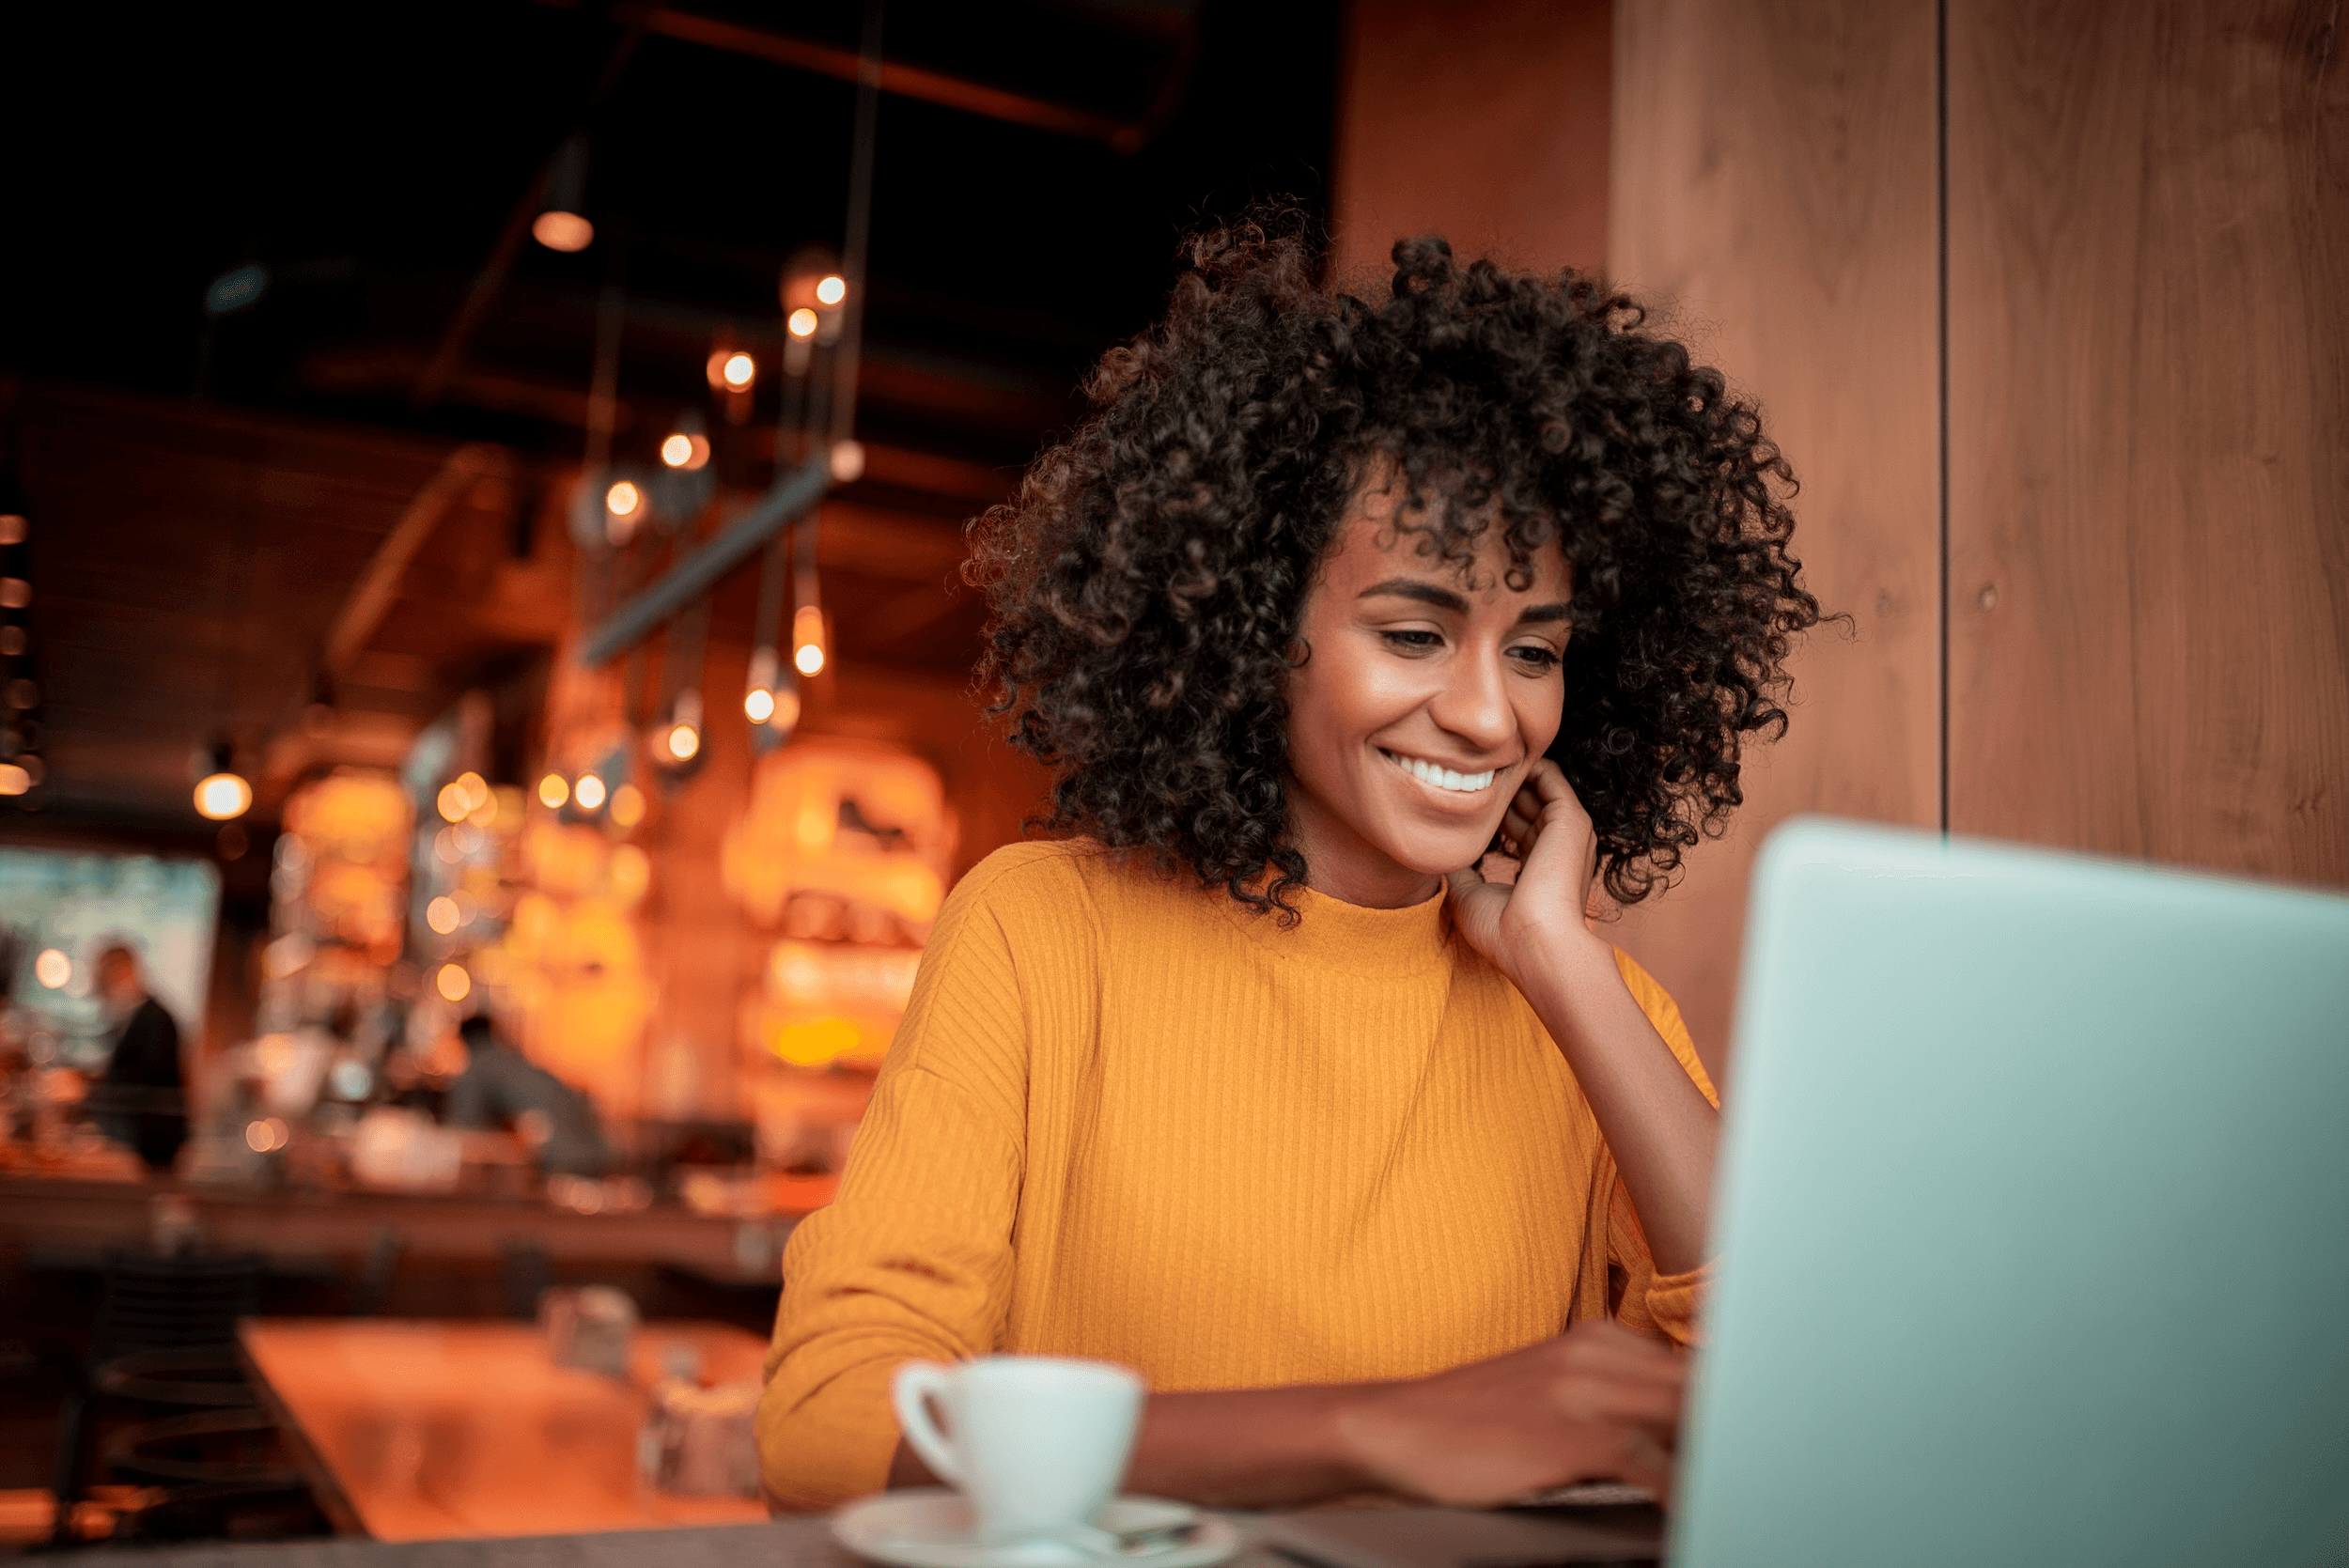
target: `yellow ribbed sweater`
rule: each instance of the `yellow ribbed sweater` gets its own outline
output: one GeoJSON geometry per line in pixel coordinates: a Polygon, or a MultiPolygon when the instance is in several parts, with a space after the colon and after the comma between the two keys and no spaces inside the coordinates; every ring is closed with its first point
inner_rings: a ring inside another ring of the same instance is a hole
{"type": "MultiPolygon", "coordinates": [[[[1451,932],[1441,896],[1403,910],[1372,910],[1305,892],[1291,929],[1186,879],[1165,880],[1082,843],[1021,844],[995,852],[964,877],[943,908],[836,1198],[792,1236],[758,1428],[765,1483],[785,1507],[817,1509],[882,1486],[898,1435],[888,1387],[900,1361],[1011,1352],[1099,1358],[1133,1366],[1158,1389],[1223,1389],[1407,1377],[1496,1356],[1603,1314],[1681,1343],[1691,1338],[1699,1275],[1657,1276],[1595,1119],[1562,1055],[1514,986],[1451,932]]],[[[1628,956],[1617,955],[1626,983],[1694,1081],[1714,1097],[1673,1002],[1628,956]]]]}

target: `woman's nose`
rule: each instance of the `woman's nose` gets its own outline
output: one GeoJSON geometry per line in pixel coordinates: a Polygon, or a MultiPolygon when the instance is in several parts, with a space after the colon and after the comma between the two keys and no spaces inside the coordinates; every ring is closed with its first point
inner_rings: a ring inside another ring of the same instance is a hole
{"type": "Polygon", "coordinates": [[[1452,660],[1447,664],[1445,683],[1428,710],[1439,727],[1480,753],[1502,748],[1516,731],[1516,716],[1507,699],[1506,674],[1498,652],[1470,654],[1452,660]]]}

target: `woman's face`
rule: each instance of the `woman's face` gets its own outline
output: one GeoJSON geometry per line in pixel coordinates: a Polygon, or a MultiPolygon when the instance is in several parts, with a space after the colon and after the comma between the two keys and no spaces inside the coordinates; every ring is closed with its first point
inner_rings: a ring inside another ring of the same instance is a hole
{"type": "Polygon", "coordinates": [[[1512,796],[1557,733],[1563,703],[1562,660],[1568,639],[1569,571],[1554,544],[1536,552],[1526,589],[1511,588],[1498,523],[1487,527],[1470,570],[1418,552],[1424,535],[1392,528],[1404,488],[1374,481],[1356,495],[1305,603],[1300,629],[1311,656],[1290,677],[1287,730],[1293,832],[1315,890],[1360,905],[1392,908],[1430,897],[1442,875],[1473,864],[1488,846],[1512,796]]]}

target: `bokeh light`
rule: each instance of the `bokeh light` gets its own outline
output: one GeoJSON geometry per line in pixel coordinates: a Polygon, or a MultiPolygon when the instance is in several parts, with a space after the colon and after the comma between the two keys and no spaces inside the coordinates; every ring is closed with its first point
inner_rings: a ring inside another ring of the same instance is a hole
{"type": "Polygon", "coordinates": [[[571,796],[568,783],[560,774],[551,773],[541,779],[537,790],[537,796],[541,803],[550,809],[559,809],[567,803],[571,796]]]}
{"type": "Polygon", "coordinates": [[[251,1121],[245,1130],[245,1139],[249,1148],[259,1154],[271,1153],[285,1148],[290,1138],[290,1130],[285,1120],[273,1116],[251,1121]]]}
{"type": "Polygon", "coordinates": [[[642,790],[631,784],[624,784],[611,794],[611,818],[614,824],[624,829],[630,829],[642,822],[646,814],[646,799],[642,790]]]}
{"type": "Polygon", "coordinates": [[[452,1002],[461,1001],[469,996],[473,987],[472,976],[463,966],[456,963],[442,965],[436,975],[436,987],[442,997],[452,1002]]]}
{"type": "Polygon", "coordinates": [[[786,328],[793,336],[804,339],[813,336],[819,324],[819,318],[814,309],[802,306],[792,311],[786,320],[786,328]]]}
{"type": "Polygon", "coordinates": [[[36,958],[34,970],[36,979],[43,986],[52,989],[64,989],[70,982],[73,975],[73,966],[68,955],[56,948],[43,950],[36,958]]]}
{"type": "Polygon", "coordinates": [[[550,210],[539,214],[532,225],[533,237],[547,249],[568,254],[583,251],[593,241],[595,230],[591,222],[583,215],[560,210],[550,210]]]}
{"type": "Polygon", "coordinates": [[[837,274],[828,274],[817,282],[816,292],[817,300],[825,305],[838,305],[847,296],[847,284],[845,278],[837,274]]]}
{"type": "Polygon", "coordinates": [[[606,788],[600,777],[593,772],[580,775],[573,787],[573,796],[582,811],[592,813],[602,807],[606,797],[606,788]]]}
{"type": "Polygon", "coordinates": [[[772,716],[775,706],[774,693],[765,688],[753,688],[745,693],[744,709],[747,717],[754,723],[764,723],[772,716]]]}
{"type": "Polygon", "coordinates": [[[615,482],[608,488],[605,500],[606,509],[614,518],[627,518],[635,514],[643,503],[642,491],[630,481],[623,479],[615,482]]]}
{"type": "Polygon", "coordinates": [[[444,894],[432,899],[427,907],[426,919],[428,925],[436,933],[444,936],[454,933],[461,923],[461,911],[454,899],[444,894]]]}
{"type": "Polygon", "coordinates": [[[206,777],[196,784],[194,795],[194,807],[200,815],[211,820],[227,820],[241,815],[251,806],[252,793],[250,783],[233,772],[218,772],[206,777]]]}
{"type": "Polygon", "coordinates": [[[723,365],[722,374],[726,385],[738,392],[751,387],[755,376],[755,363],[748,353],[738,351],[727,357],[723,365]]]}
{"type": "Polygon", "coordinates": [[[691,760],[700,750],[701,738],[695,726],[686,723],[677,723],[671,727],[665,738],[666,747],[672,757],[679,762],[691,760]]]}

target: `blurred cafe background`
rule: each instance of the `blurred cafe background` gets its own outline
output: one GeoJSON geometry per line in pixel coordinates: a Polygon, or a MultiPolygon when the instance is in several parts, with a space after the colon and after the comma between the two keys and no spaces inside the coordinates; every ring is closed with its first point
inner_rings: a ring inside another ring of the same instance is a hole
{"type": "Polygon", "coordinates": [[[1271,201],[1328,233],[1330,273],[1371,288],[1396,235],[1432,230],[1521,265],[1597,270],[1649,299],[1765,405],[1802,484],[1797,552],[1838,623],[1799,654],[1792,733],[1750,769],[1746,812],[1617,937],[1672,989],[1723,1079],[1748,863],[1770,826],[1806,809],[2336,886],[2349,884],[2349,99],[2336,17],[2291,0],[989,0],[984,2],[485,0],[403,8],[13,8],[0,17],[8,205],[0,306],[0,1542],[193,1535],[497,1535],[762,1515],[739,1458],[790,1226],[830,1198],[942,895],[1038,806],[1044,778],[988,728],[971,683],[984,611],[958,577],[963,530],[1080,411],[1085,367],[1157,315],[1189,226],[1271,201]]]}

